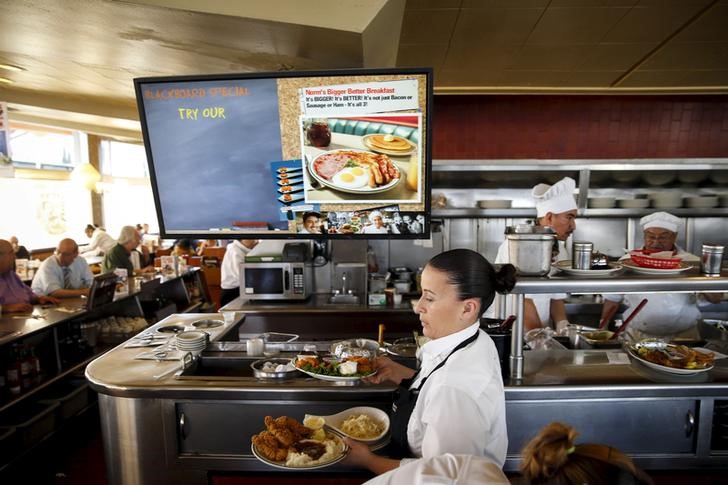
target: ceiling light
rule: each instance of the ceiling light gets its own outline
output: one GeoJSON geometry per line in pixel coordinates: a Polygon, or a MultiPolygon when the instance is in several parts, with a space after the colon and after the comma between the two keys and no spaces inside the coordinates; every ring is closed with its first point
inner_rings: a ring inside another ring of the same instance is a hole
{"type": "Polygon", "coordinates": [[[18,72],[25,71],[25,69],[21,67],[13,65],[0,63],[0,69],[8,70],[9,71],[18,72]]]}
{"type": "Polygon", "coordinates": [[[0,83],[11,84],[15,83],[11,80],[6,78],[0,77],[0,83]]]}
{"type": "Polygon", "coordinates": [[[98,182],[101,182],[101,176],[97,169],[88,163],[83,163],[75,167],[71,174],[71,179],[80,185],[90,190],[95,190],[98,182]]]}

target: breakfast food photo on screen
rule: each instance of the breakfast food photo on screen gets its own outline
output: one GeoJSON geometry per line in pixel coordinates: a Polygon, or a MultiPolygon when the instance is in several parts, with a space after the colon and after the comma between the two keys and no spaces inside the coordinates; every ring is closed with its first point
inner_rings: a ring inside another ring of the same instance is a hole
{"type": "Polygon", "coordinates": [[[389,114],[378,116],[359,116],[335,118],[301,118],[304,200],[308,202],[395,202],[412,203],[421,202],[422,198],[419,181],[422,155],[417,141],[421,126],[421,118],[417,113],[389,114]],[[322,131],[326,131],[326,137],[320,136],[322,131]]]}

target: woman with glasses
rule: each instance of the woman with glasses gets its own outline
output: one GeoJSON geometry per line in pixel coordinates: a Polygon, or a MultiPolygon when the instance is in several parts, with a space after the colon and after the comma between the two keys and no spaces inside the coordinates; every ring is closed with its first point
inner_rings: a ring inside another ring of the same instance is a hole
{"type": "MultiPolygon", "coordinates": [[[[628,307],[623,316],[626,319],[642,300],[647,298],[648,302],[631,323],[627,331],[635,338],[658,337],[669,339],[679,336],[690,339],[698,338],[696,325],[701,316],[698,306],[698,296],[694,293],[653,293],[649,294],[605,294],[602,317],[608,314],[622,303],[628,307]]],[[[675,256],[680,256],[684,262],[696,264],[700,261],[698,257],[685,251],[676,244],[678,233],[683,224],[681,219],[666,212],[657,212],[641,218],[640,223],[643,230],[644,242],[643,250],[672,251],[675,256]]],[[[708,302],[717,303],[723,294],[701,294],[708,302]]],[[[630,258],[628,254],[621,259],[630,258]]]]}

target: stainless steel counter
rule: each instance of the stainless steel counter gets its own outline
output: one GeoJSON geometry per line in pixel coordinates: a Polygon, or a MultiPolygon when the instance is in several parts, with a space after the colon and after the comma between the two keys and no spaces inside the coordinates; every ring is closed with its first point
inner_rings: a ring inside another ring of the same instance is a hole
{"type": "Polygon", "coordinates": [[[299,312],[311,313],[372,312],[376,313],[397,312],[413,312],[411,301],[417,296],[403,296],[402,303],[397,305],[371,306],[364,304],[337,304],[329,303],[329,294],[316,294],[304,301],[253,301],[240,297],[236,298],[220,309],[220,311],[269,312],[280,312],[284,313],[299,312]]]}
{"type": "MultiPolygon", "coordinates": [[[[583,277],[554,275],[542,277],[519,277],[512,293],[517,299],[516,308],[523,308],[525,294],[575,293],[616,293],[620,294],[631,293],[668,292],[674,293],[721,292],[728,291],[728,272],[724,270],[720,277],[709,277],[701,275],[697,267],[676,275],[655,275],[645,276],[626,269],[616,276],[606,277],[583,277]]],[[[523,350],[524,324],[523,311],[519,311],[513,328],[511,346],[511,379],[517,380],[525,377],[523,350]]]]}
{"type": "Polygon", "coordinates": [[[676,275],[654,275],[648,276],[637,274],[629,270],[625,270],[617,276],[609,277],[581,277],[554,275],[543,277],[534,277],[522,276],[518,278],[513,294],[576,293],[638,293],[661,292],[721,292],[728,291],[728,271],[724,270],[720,277],[709,277],[701,275],[697,267],[676,275]]]}

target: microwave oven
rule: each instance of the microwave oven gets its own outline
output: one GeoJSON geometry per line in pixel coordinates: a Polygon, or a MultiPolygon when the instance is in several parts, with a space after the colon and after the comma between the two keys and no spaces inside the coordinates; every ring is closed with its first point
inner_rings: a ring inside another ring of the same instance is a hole
{"type": "Polygon", "coordinates": [[[241,265],[241,277],[240,294],[242,298],[256,300],[304,300],[310,296],[312,288],[311,268],[305,266],[305,262],[246,262],[241,265]]]}

